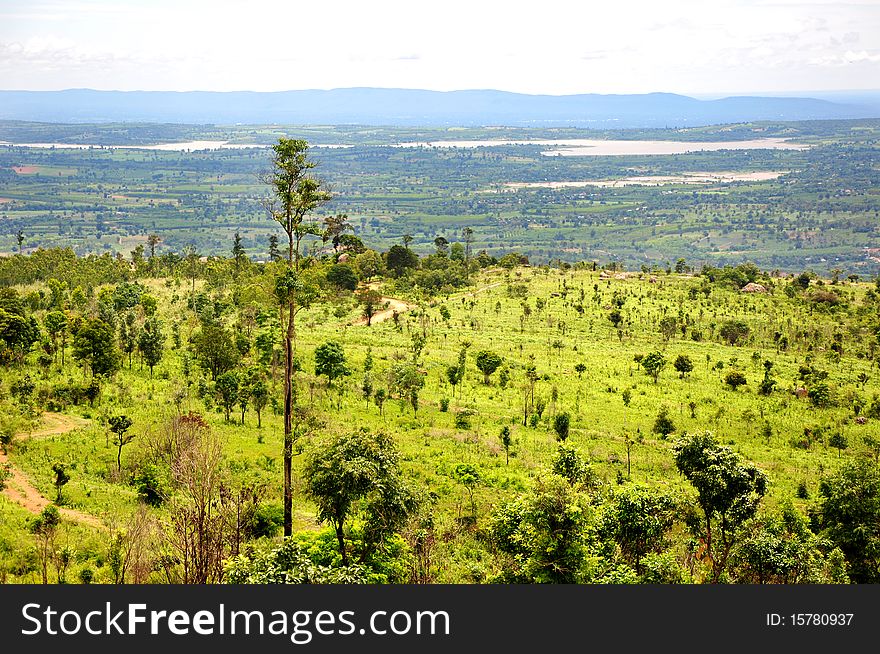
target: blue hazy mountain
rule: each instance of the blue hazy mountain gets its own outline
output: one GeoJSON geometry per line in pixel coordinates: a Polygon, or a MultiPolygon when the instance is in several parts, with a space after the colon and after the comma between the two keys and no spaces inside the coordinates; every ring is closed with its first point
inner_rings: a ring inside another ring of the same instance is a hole
{"type": "Polygon", "coordinates": [[[880,94],[872,93],[817,97],[738,96],[707,100],[669,93],[630,95],[531,95],[491,90],[439,91],[375,88],[348,88],[328,90],[305,90],[278,92],[228,92],[100,91],[84,89],[57,91],[0,91],[0,119],[54,122],[113,122],[128,121],[215,124],[345,124],[423,126],[459,125],[464,126],[566,126],[607,128],[656,127],[680,127],[763,120],[796,120],[870,118],[880,117],[880,94]]]}

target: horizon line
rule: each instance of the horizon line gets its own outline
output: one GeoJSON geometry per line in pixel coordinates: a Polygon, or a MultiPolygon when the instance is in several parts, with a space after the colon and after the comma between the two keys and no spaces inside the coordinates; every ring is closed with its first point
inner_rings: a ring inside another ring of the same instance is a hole
{"type": "Polygon", "coordinates": [[[468,88],[444,90],[410,87],[355,86],[345,87],[289,89],[270,91],[262,91],[245,89],[231,90],[192,89],[184,90],[158,89],[102,89],[86,87],[72,87],[56,89],[0,89],[4,93],[58,93],[84,91],[99,93],[170,93],[178,94],[195,93],[228,94],[276,94],[306,92],[327,92],[356,90],[379,91],[407,91],[445,94],[462,93],[481,93],[489,92],[532,97],[547,97],[558,98],[588,96],[635,96],[670,95],[689,98],[700,101],[741,97],[781,97],[811,99],[811,95],[861,95],[880,94],[880,88],[860,89],[821,89],[790,91],[711,92],[706,91],[698,92],[656,91],[625,93],[605,93],[588,91],[576,93],[531,93],[493,88],[468,88]]]}

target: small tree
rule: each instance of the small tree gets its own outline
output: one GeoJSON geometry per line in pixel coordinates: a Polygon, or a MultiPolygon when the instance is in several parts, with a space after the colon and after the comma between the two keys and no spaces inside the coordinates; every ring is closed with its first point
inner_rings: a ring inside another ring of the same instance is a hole
{"type": "Polygon", "coordinates": [[[554,415],[553,428],[556,433],[558,441],[564,441],[569,437],[570,419],[569,413],[561,412],[554,415]]]}
{"type": "Polygon", "coordinates": [[[133,424],[131,419],[124,415],[118,415],[109,418],[110,431],[114,434],[114,444],[118,447],[117,458],[117,469],[121,474],[121,453],[124,446],[132,441],[136,437],[132,434],[128,436],[127,432],[133,424]]]}
{"type": "Polygon", "coordinates": [[[413,269],[418,267],[419,261],[418,255],[407,248],[397,245],[393,245],[388,251],[386,255],[386,266],[390,272],[392,272],[395,277],[399,277],[405,274],[408,269],[413,269]]]}
{"type": "Polygon", "coordinates": [[[676,334],[678,327],[677,318],[670,316],[666,316],[660,320],[659,326],[659,330],[665,342],[668,342],[676,334]]]}
{"type": "Polygon", "coordinates": [[[737,345],[748,337],[750,330],[748,324],[741,320],[729,320],[724,322],[719,330],[719,335],[730,345],[737,345]]]}
{"type": "Polygon", "coordinates": [[[62,311],[57,310],[46,313],[43,320],[43,324],[50,336],[52,343],[53,362],[58,351],[58,339],[61,338],[61,365],[64,366],[64,353],[66,342],[66,338],[68,327],[68,320],[66,314],[62,311]]]}
{"type": "Polygon", "coordinates": [[[55,537],[61,520],[58,508],[54,505],[49,505],[29,524],[29,531],[34,535],[38,545],[37,549],[42,569],[42,584],[48,584],[48,567],[54,548],[55,537]]]}
{"type": "Polygon", "coordinates": [[[476,523],[477,512],[475,499],[474,495],[477,487],[483,483],[482,477],[477,467],[472,464],[458,464],[454,471],[454,478],[464,486],[468,494],[472,512],[472,518],[476,523]]]}
{"type": "Polygon", "coordinates": [[[347,366],[344,352],[340,343],[331,341],[323,344],[317,347],[314,353],[315,363],[315,375],[326,375],[328,379],[328,384],[332,384],[336,378],[350,374],[350,372],[347,366]]]}
{"type": "Polygon", "coordinates": [[[586,496],[556,474],[537,479],[534,489],[525,497],[502,505],[493,514],[489,532],[500,553],[507,558],[500,581],[514,583],[581,583],[589,579],[590,544],[589,535],[594,513],[586,496]]]}
{"type": "Polygon", "coordinates": [[[453,388],[453,397],[455,394],[455,388],[461,380],[461,375],[462,371],[458,365],[449,365],[446,369],[446,376],[447,380],[453,388]]]}
{"type": "Polygon", "coordinates": [[[380,412],[380,416],[384,415],[383,414],[383,406],[387,396],[386,390],[383,388],[379,388],[381,389],[377,389],[374,395],[374,401],[380,412]]]}
{"type": "Polygon", "coordinates": [[[379,543],[403,526],[407,516],[415,509],[415,497],[403,480],[398,464],[399,455],[392,438],[382,433],[376,434],[361,431],[350,434],[338,436],[310,452],[303,471],[306,493],[317,505],[319,519],[331,523],[335,531],[343,566],[348,566],[349,560],[345,540],[345,524],[359,505],[365,507],[365,540],[379,543]]]}
{"type": "Polygon", "coordinates": [[[826,382],[820,381],[810,388],[808,392],[808,396],[812,404],[817,407],[822,408],[829,407],[832,403],[832,397],[830,388],[826,382]]]}
{"type": "Polygon", "coordinates": [[[138,347],[143,357],[144,362],[149,368],[151,379],[153,376],[153,369],[161,361],[163,354],[165,337],[161,330],[161,325],[156,318],[146,321],[138,339],[138,347]]]}
{"type": "Polygon", "coordinates": [[[415,364],[401,361],[392,365],[389,375],[389,380],[391,388],[396,392],[401,399],[408,400],[413,409],[415,415],[418,409],[420,391],[425,386],[425,377],[418,369],[415,364]]]}
{"type": "Polygon", "coordinates": [[[262,377],[259,377],[250,385],[250,398],[254,409],[257,414],[258,422],[258,428],[261,428],[261,413],[267,404],[269,399],[269,394],[267,386],[262,377]]]}
{"type": "Polygon", "coordinates": [[[205,370],[210,373],[212,380],[216,381],[221,374],[233,368],[239,362],[241,355],[230,332],[222,327],[206,324],[190,338],[190,344],[197,362],[205,370]]]}
{"type": "Polygon", "coordinates": [[[652,429],[652,433],[659,434],[665,439],[671,433],[675,432],[676,428],[674,423],[669,415],[668,409],[666,406],[662,406],[659,411],[652,429]]]}
{"type": "Polygon", "coordinates": [[[738,371],[729,371],[725,377],[725,384],[729,386],[732,391],[736,391],[741,386],[747,384],[747,380],[744,374],[738,371]]]}
{"type": "Polygon", "coordinates": [[[490,376],[502,365],[503,361],[501,357],[492,351],[487,350],[483,350],[476,353],[476,366],[484,374],[484,382],[487,386],[490,380],[490,376]]]}
{"type": "Polygon", "coordinates": [[[245,259],[245,251],[239,231],[234,233],[232,253],[235,264],[235,272],[237,276],[240,272],[241,267],[245,259]]]}
{"type": "Polygon", "coordinates": [[[580,362],[576,364],[574,368],[578,375],[578,378],[581,378],[582,374],[587,370],[587,366],[582,362],[580,362]]]}
{"type": "Polygon", "coordinates": [[[511,431],[509,426],[506,425],[502,428],[499,436],[503,447],[504,447],[506,456],[506,465],[509,465],[509,458],[510,448],[512,444],[512,438],[511,431]]]}
{"type": "Polygon", "coordinates": [[[874,461],[865,457],[853,457],[843,463],[835,474],[821,481],[819,487],[819,505],[816,513],[823,536],[828,538],[843,551],[850,569],[850,575],[854,583],[878,583],[880,579],[880,469],[874,461]]]}
{"type": "Polygon", "coordinates": [[[119,369],[121,357],[115,343],[115,336],[113,327],[97,317],[89,320],[77,330],[73,343],[73,355],[76,360],[89,367],[93,375],[109,375],[119,369]]]}
{"type": "Polygon", "coordinates": [[[382,303],[382,296],[374,290],[370,289],[366,289],[358,292],[356,296],[359,303],[362,307],[362,315],[367,321],[367,326],[370,326],[373,317],[377,312],[382,303]]]}
{"type": "Polygon", "coordinates": [[[623,315],[619,309],[615,308],[610,312],[608,317],[611,322],[616,329],[623,320],[623,315]]]}
{"type": "Polygon", "coordinates": [[[227,371],[217,377],[215,384],[215,388],[225,412],[225,421],[229,421],[230,412],[238,400],[240,381],[239,374],[235,371],[227,371]]]}
{"type": "Polygon", "coordinates": [[[676,503],[672,497],[660,491],[636,484],[631,484],[616,492],[605,505],[598,531],[600,537],[614,541],[619,547],[624,559],[635,568],[637,575],[642,573],[642,562],[645,556],[652,552],[660,553],[666,545],[666,537],[674,523],[676,503]]]}
{"type": "Polygon", "coordinates": [[[326,277],[328,282],[337,288],[341,290],[355,291],[358,284],[358,279],[357,274],[352,266],[346,263],[334,264],[328,271],[326,277]]]}
{"type": "Polygon", "coordinates": [[[57,462],[52,465],[52,470],[55,475],[54,483],[56,490],[56,498],[55,503],[59,505],[63,504],[62,488],[71,480],[67,472],[67,468],[62,462],[57,462]]]}
{"type": "Polygon", "coordinates": [[[658,381],[659,375],[663,368],[667,362],[665,358],[661,352],[657,351],[650,353],[641,359],[641,365],[647,374],[648,374],[653,378],[655,383],[658,381]]]}
{"type": "Polygon", "coordinates": [[[589,464],[574,446],[565,442],[560,442],[551,462],[551,472],[565,479],[571,486],[578,486],[588,484],[592,481],[593,474],[589,464]]]}
{"type": "Polygon", "coordinates": [[[829,445],[834,448],[838,449],[838,456],[839,458],[843,450],[848,448],[848,440],[845,435],[840,432],[836,432],[829,438],[829,445]]]}
{"type": "Polygon", "coordinates": [[[251,385],[248,379],[242,376],[239,386],[236,399],[240,413],[240,424],[244,426],[246,412],[251,400],[251,385]]]}
{"type": "Polygon", "coordinates": [[[709,433],[683,436],[674,446],[675,462],[678,469],[691,483],[697,491],[697,502],[703,514],[698,526],[701,530],[706,554],[712,567],[712,581],[718,583],[726,569],[729,556],[739,536],[742,526],[755,516],[761,500],[766,493],[768,482],[766,474],[751,463],[744,462],[740,456],[729,448],[720,446],[709,433]]]}
{"type": "Polygon", "coordinates": [[[687,355],[679,354],[673,364],[676,371],[680,373],[680,378],[682,379],[689,373],[693,371],[694,367],[692,360],[687,355]]]}
{"type": "Polygon", "coordinates": [[[361,386],[361,392],[367,406],[369,406],[370,399],[372,398],[374,389],[372,377],[369,372],[364,375],[361,386]]]}

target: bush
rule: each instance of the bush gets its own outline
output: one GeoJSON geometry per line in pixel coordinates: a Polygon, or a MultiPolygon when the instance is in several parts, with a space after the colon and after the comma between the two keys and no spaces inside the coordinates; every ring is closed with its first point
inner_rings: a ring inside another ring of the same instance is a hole
{"type": "Polygon", "coordinates": [[[747,380],[744,374],[738,371],[729,371],[725,377],[725,384],[729,386],[731,390],[736,391],[738,387],[747,384],[747,380]]]}
{"type": "Polygon", "coordinates": [[[832,405],[833,402],[830,388],[826,382],[821,382],[814,385],[808,392],[808,397],[813,405],[820,408],[824,408],[832,405]]]}
{"type": "Polygon", "coordinates": [[[554,418],[553,427],[559,441],[564,441],[569,437],[570,422],[570,418],[569,414],[565,412],[560,412],[554,418]]]}
{"type": "Polygon", "coordinates": [[[656,434],[660,434],[662,438],[666,438],[670,434],[675,432],[676,428],[674,423],[669,416],[668,407],[662,406],[658,414],[652,429],[652,432],[656,434]]]}
{"type": "Polygon", "coordinates": [[[477,413],[470,409],[464,409],[455,413],[455,426],[457,429],[466,430],[471,428],[471,418],[477,413]]]}
{"type": "Polygon", "coordinates": [[[358,282],[358,277],[353,267],[345,263],[335,264],[328,270],[326,277],[328,282],[339,289],[352,291],[356,290],[358,282]]]}
{"type": "Polygon", "coordinates": [[[155,507],[159,507],[165,502],[168,497],[169,491],[169,483],[159,466],[152,463],[147,463],[139,468],[134,475],[132,479],[132,484],[137,490],[140,499],[150,506],[155,507]]]}
{"type": "Polygon", "coordinates": [[[720,326],[719,335],[730,345],[736,345],[746,339],[750,332],[750,328],[744,321],[738,320],[728,320],[720,326]]]}
{"type": "Polygon", "coordinates": [[[283,507],[273,504],[258,504],[243,527],[246,540],[253,540],[264,537],[269,538],[274,537],[278,530],[283,524],[283,507]]]}
{"type": "Polygon", "coordinates": [[[802,481],[798,484],[797,488],[796,493],[797,498],[805,500],[809,499],[810,495],[806,483],[802,481]]]}

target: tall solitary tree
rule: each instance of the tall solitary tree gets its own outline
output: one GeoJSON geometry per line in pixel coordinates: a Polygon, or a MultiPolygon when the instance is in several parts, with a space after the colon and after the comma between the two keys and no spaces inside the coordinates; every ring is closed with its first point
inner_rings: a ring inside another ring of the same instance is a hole
{"type": "Polygon", "coordinates": [[[240,233],[235,231],[233,243],[232,252],[235,264],[235,268],[236,274],[240,273],[240,270],[245,258],[245,251],[240,233]]]}
{"type": "Polygon", "coordinates": [[[110,431],[114,434],[114,444],[118,447],[117,458],[117,471],[121,473],[121,453],[123,447],[134,439],[134,435],[126,434],[133,424],[131,419],[124,415],[118,415],[109,418],[110,431]]]}
{"type": "Polygon", "coordinates": [[[334,248],[334,253],[338,253],[341,242],[341,238],[345,232],[353,229],[348,220],[347,214],[339,214],[325,217],[324,222],[325,228],[321,238],[325,242],[329,240],[334,248]]]}
{"type": "Polygon", "coordinates": [[[156,247],[161,240],[159,236],[155,234],[150,234],[147,239],[147,243],[150,251],[150,259],[152,260],[155,256],[155,251],[156,247]]]}
{"type": "Polygon", "coordinates": [[[281,226],[288,238],[287,271],[276,281],[276,295],[281,306],[282,318],[286,312],[284,359],[285,366],[284,389],[284,429],[283,462],[284,474],[283,509],[284,536],[289,537],[292,533],[292,452],[293,448],[292,421],[294,401],[293,372],[294,362],[295,318],[298,308],[298,292],[303,287],[298,277],[300,265],[300,243],[307,234],[320,235],[321,231],[316,223],[306,221],[307,215],[321,205],[329,201],[331,196],[320,180],[313,176],[312,171],[317,164],[307,156],[309,146],[307,141],[281,138],[273,147],[272,170],[264,180],[272,187],[272,195],[265,201],[264,206],[272,218],[281,226]]]}
{"type": "Polygon", "coordinates": [[[471,246],[473,242],[473,229],[469,227],[465,227],[462,232],[465,243],[465,257],[464,261],[465,265],[465,278],[469,280],[469,268],[471,252],[471,246]]]}
{"type": "Polygon", "coordinates": [[[278,261],[282,258],[278,247],[278,235],[272,234],[269,238],[269,249],[268,253],[271,261],[278,261]]]}

